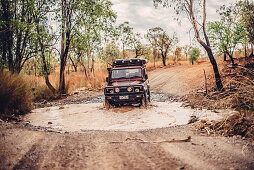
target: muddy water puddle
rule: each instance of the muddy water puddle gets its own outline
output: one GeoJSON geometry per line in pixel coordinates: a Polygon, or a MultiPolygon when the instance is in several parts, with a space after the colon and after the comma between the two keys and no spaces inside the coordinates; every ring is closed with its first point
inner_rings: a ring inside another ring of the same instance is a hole
{"type": "Polygon", "coordinates": [[[198,110],[187,108],[181,107],[182,103],[180,102],[153,102],[146,109],[138,107],[132,106],[126,106],[117,108],[105,109],[102,103],[74,104],[70,104],[51,107],[36,109],[34,110],[24,118],[24,121],[34,126],[44,127],[52,129],[57,131],[70,132],[80,132],[90,130],[110,130],[133,131],[168,127],[178,125],[183,125],[189,123],[190,117],[194,115],[200,119],[206,119],[213,120],[221,118],[220,113],[210,111],[206,110],[198,110]]]}

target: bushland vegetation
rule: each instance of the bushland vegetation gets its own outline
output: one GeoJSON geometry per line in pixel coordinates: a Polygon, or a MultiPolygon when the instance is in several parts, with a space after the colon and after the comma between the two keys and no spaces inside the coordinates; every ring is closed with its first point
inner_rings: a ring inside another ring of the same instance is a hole
{"type": "MultiPolygon", "coordinates": [[[[0,50],[1,94],[0,96],[1,100],[8,99],[10,104],[3,103],[4,105],[2,112],[15,112],[16,109],[21,113],[28,111],[30,107],[23,104],[16,104],[16,101],[10,100],[23,100],[24,103],[28,103],[31,99],[37,101],[44,99],[48,100],[53,99],[70,92],[79,87],[85,87],[91,89],[101,89],[105,84],[106,70],[107,64],[112,62],[115,58],[133,58],[142,57],[148,60],[147,70],[152,70],[158,67],[167,66],[168,62],[173,64],[183,61],[188,61],[191,56],[191,49],[200,47],[192,45],[179,46],[177,34],[168,34],[166,31],[159,27],[150,28],[145,35],[135,31],[127,21],[119,25],[116,24],[117,15],[112,9],[112,3],[108,0],[101,1],[91,0],[82,0],[76,1],[64,0],[50,1],[40,0],[0,0],[0,50]],[[13,89],[22,89],[23,94],[13,89]],[[20,81],[20,83],[10,83],[20,81]],[[14,97],[15,95],[24,97],[14,97]]],[[[246,57],[253,56],[253,11],[253,3],[246,1],[239,1],[231,6],[222,6],[219,12],[221,16],[221,21],[206,24],[206,1],[204,0],[201,6],[191,0],[185,1],[172,1],[176,8],[175,9],[177,14],[184,9],[194,28],[194,33],[198,43],[204,48],[209,59],[213,66],[215,75],[215,80],[217,87],[217,91],[223,89],[223,85],[214,55],[214,52],[219,53],[223,53],[231,59],[233,65],[235,66],[234,57],[234,51],[243,50],[246,57]],[[201,8],[203,12],[203,18],[202,22],[197,21],[195,17],[195,10],[201,8]],[[249,47],[252,48],[250,53],[249,47]],[[203,41],[201,37],[205,38],[203,41]]],[[[160,4],[164,1],[153,1],[160,4]]]]}

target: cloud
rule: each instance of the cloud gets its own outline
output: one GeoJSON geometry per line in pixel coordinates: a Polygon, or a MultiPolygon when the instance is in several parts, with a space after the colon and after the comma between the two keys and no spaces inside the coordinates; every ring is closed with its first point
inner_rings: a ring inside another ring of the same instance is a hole
{"type": "MultiPolygon", "coordinates": [[[[156,10],[153,3],[153,0],[110,0],[113,4],[112,8],[116,12],[118,16],[117,20],[117,24],[123,23],[125,21],[129,21],[130,25],[135,29],[133,30],[142,34],[146,33],[148,29],[156,27],[160,27],[164,29],[169,35],[173,35],[174,32],[176,32],[180,40],[181,45],[189,44],[193,37],[194,36],[193,31],[190,31],[192,27],[189,21],[186,16],[181,18],[181,25],[174,19],[176,16],[173,10],[169,8],[158,7],[156,10]],[[189,36],[189,32],[191,32],[191,37],[189,36]]],[[[212,21],[219,20],[219,16],[216,12],[216,9],[220,9],[218,8],[225,3],[228,4],[236,1],[234,0],[224,0],[226,1],[218,0],[207,0],[207,21],[212,21]]]]}

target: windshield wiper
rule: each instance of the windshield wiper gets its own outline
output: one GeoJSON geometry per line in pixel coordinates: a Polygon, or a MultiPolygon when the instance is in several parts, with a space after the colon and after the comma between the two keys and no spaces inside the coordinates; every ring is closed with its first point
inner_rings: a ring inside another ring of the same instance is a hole
{"type": "Polygon", "coordinates": [[[126,77],[113,77],[115,78],[111,78],[114,79],[129,79],[126,77]]]}
{"type": "Polygon", "coordinates": [[[131,76],[133,77],[128,77],[131,78],[141,78],[141,76],[131,76]]]}

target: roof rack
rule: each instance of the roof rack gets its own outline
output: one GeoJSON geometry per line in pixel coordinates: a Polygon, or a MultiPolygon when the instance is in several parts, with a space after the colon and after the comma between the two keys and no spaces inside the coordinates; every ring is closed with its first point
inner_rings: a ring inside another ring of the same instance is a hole
{"type": "Polygon", "coordinates": [[[147,60],[140,58],[133,58],[131,59],[116,59],[113,63],[113,67],[119,67],[134,66],[145,66],[145,65],[147,62],[147,60]]]}

